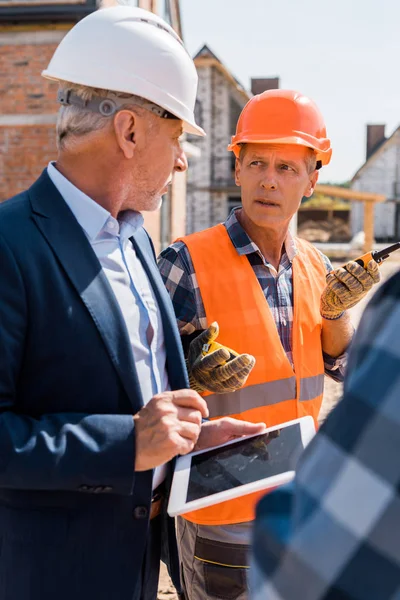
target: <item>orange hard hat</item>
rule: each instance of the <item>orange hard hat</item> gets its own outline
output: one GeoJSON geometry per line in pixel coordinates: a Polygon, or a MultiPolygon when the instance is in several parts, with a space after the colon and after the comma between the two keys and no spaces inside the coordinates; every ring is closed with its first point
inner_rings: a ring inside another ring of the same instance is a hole
{"type": "Polygon", "coordinates": [[[241,144],[250,143],[285,144],[301,145],[310,148],[315,151],[317,160],[317,169],[330,162],[332,152],[329,140],[326,136],[326,130],[323,118],[318,108],[312,100],[296,91],[286,90],[268,90],[251,98],[242,110],[237,125],[236,133],[232,138],[227,150],[232,150],[238,158],[241,144]]]}

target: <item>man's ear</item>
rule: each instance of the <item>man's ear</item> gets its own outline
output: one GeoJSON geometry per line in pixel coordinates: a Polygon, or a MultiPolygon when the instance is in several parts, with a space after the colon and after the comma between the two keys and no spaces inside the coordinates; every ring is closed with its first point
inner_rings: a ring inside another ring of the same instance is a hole
{"type": "Polygon", "coordinates": [[[137,132],[137,117],[133,112],[126,110],[121,110],[115,115],[113,124],[117,142],[126,159],[132,158],[136,147],[136,141],[135,137],[137,132]]]}
{"type": "Polygon", "coordinates": [[[237,158],[236,157],[235,164],[235,182],[236,186],[240,187],[241,185],[240,178],[241,164],[239,159],[237,158]]]}
{"type": "Polygon", "coordinates": [[[308,185],[304,194],[305,197],[311,197],[314,192],[315,187],[317,183],[319,175],[319,173],[316,169],[310,176],[309,180],[308,185]]]}

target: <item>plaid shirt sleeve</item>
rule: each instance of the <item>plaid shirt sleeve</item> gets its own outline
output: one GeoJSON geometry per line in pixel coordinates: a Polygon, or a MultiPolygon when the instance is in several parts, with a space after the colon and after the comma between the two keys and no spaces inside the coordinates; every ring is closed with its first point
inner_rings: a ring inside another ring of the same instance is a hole
{"type": "Polygon", "coordinates": [[[366,309],[351,348],[343,400],[334,410],[303,454],[294,483],[265,496],[259,504],[254,532],[251,578],[251,600],[396,600],[400,598],[400,537],[398,531],[400,520],[400,272],[380,288],[366,309]]]}
{"type": "Polygon", "coordinates": [[[186,246],[183,242],[175,242],[161,253],[158,259],[158,267],[173,304],[179,330],[181,335],[188,335],[198,330],[202,330],[207,328],[207,323],[205,311],[193,265],[189,252],[186,246]]]}

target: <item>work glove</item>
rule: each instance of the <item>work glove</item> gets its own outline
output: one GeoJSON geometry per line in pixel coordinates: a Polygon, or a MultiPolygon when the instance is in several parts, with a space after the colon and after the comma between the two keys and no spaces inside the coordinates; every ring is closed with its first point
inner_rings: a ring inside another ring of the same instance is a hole
{"type": "Polygon", "coordinates": [[[354,261],[349,261],[345,266],[334,270],[327,275],[326,280],[327,284],[321,296],[321,316],[329,320],[333,320],[341,316],[344,311],[356,305],[376,283],[380,282],[380,274],[378,264],[372,259],[365,268],[354,261]]]}
{"type": "Polygon", "coordinates": [[[241,388],[244,384],[255,363],[255,358],[248,354],[238,354],[225,346],[221,345],[215,341],[219,333],[219,325],[215,322],[190,343],[187,364],[191,389],[200,392],[226,393],[235,391],[241,388]]]}

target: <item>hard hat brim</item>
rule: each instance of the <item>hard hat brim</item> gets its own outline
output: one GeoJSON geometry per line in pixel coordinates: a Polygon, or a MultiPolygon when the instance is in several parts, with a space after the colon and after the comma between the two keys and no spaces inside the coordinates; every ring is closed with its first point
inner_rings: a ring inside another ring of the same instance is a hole
{"type": "Polygon", "coordinates": [[[278,137],[252,134],[248,136],[240,136],[240,140],[234,141],[228,145],[227,149],[234,152],[234,153],[238,158],[240,151],[240,147],[242,144],[251,143],[268,144],[272,145],[276,144],[289,145],[297,145],[309,148],[315,151],[317,156],[317,159],[321,161],[323,165],[327,165],[330,161],[332,152],[330,148],[324,149],[319,148],[315,145],[299,136],[278,137]]]}
{"type": "Polygon", "coordinates": [[[199,126],[194,122],[184,121],[183,122],[183,129],[186,133],[198,136],[205,137],[206,135],[205,131],[199,126]]]}

